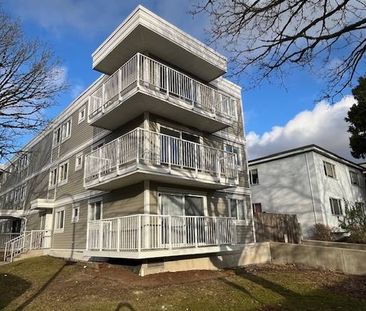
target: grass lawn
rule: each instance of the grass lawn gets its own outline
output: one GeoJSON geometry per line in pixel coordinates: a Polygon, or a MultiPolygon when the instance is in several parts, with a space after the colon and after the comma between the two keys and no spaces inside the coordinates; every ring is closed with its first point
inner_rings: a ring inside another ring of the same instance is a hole
{"type": "Polygon", "coordinates": [[[253,266],[243,269],[219,271],[195,271],[163,274],[147,276],[142,278],[122,267],[103,264],[70,263],[63,260],[45,256],[16,262],[0,266],[0,309],[9,310],[152,310],[366,310],[366,277],[353,277],[335,273],[291,266],[275,266],[271,265],[253,266]]]}

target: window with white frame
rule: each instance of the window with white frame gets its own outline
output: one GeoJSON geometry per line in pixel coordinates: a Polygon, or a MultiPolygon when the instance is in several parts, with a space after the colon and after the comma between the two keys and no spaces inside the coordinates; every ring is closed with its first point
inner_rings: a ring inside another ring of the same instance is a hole
{"type": "Polygon", "coordinates": [[[245,221],[246,219],[246,209],[244,200],[240,199],[230,198],[229,201],[230,213],[230,217],[232,217],[236,219],[236,220],[240,220],[245,221]]]}
{"type": "Polygon", "coordinates": [[[331,211],[332,215],[339,216],[343,215],[342,206],[342,200],[340,199],[333,198],[329,198],[330,202],[331,211]]]}
{"type": "Polygon", "coordinates": [[[57,167],[55,167],[50,170],[49,181],[49,188],[54,188],[57,184],[57,167]]]}
{"type": "Polygon", "coordinates": [[[259,184],[259,180],[258,169],[251,169],[250,171],[249,169],[250,184],[253,185],[257,185],[259,184]]]}
{"type": "Polygon", "coordinates": [[[74,204],[72,207],[71,222],[74,223],[78,222],[79,220],[80,209],[80,205],[78,204],[74,204]]]}
{"type": "Polygon", "coordinates": [[[349,170],[351,171],[349,171],[351,182],[351,184],[355,185],[359,185],[359,183],[358,174],[354,171],[349,170]]]}
{"type": "Polygon", "coordinates": [[[325,161],[323,161],[325,175],[332,178],[336,178],[336,176],[335,165],[325,161]]]}
{"type": "Polygon", "coordinates": [[[86,106],[84,106],[81,108],[80,109],[78,113],[78,124],[79,124],[85,120],[86,116],[86,106]]]}
{"type": "Polygon", "coordinates": [[[81,153],[79,154],[77,154],[75,158],[75,171],[77,171],[81,169],[83,164],[83,154],[81,153]]]}
{"type": "Polygon", "coordinates": [[[62,185],[66,183],[67,183],[68,179],[69,166],[69,162],[67,161],[60,164],[59,167],[58,172],[59,170],[58,179],[58,185],[62,185]]]}
{"type": "Polygon", "coordinates": [[[71,119],[69,119],[64,122],[57,128],[54,130],[53,139],[53,145],[56,146],[58,145],[69,138],[71,135],[71,119]]]}
{"type": "Polygon", "coordinates": [[[202,195],[186,193],[164,192],[159,192],[159,200],[160,212],[162,215],[183,216],[205,216],[206,197],[202,195]]]}
{"type": "Polygon", "coordinates": [[[236,159],[237,165],[241,165],[241,159],[240,155],[241,157],[240,148],[237,146],[232,145],[228,144],[224,144],[226,145],[224,147],[225,151],[234,153],[236,155],[236,159]]]}
{"type": "Polygon", "coordinates": [[[64,231],[65,221],[65,210],[64,208],[60,208],[56,210],[55,217],[55,232],[62,232],[64,231]]]}
{"type": "Polygon", "coordinates": [[[102,199],[95,199],[97,200],[90,201],[89,204],[89,220],[98,220],[102,219],[103,215],[103,206],[102,199]]]}

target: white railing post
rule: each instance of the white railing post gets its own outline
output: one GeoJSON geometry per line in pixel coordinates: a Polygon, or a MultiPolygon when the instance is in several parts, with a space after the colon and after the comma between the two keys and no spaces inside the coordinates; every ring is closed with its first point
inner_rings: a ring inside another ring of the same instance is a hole
{"type": "Polygon", "coordinates": [[[167,83],[166,88],[166,94],[168,98],[170,92],[169,91],[169,72],[168,67],[165,66],[166,76],[166,85],[167,83]]]}
{"type": "Polygon", "coordinates": [[[168,236],[169,250],[173,249],[172,248],[172,219],[170,214],[168,217],[168,236]]]}
{"type": "Polygon", "coordinates": [[[116,148],[117,148],[116,153],[116,174],[119,175],[120,158],[120,150],[121,152],[120,148],[121,148],[120,138],[117,139],[116,148]]]}
{"type": "Polygon", "coordinates": [[[215,221],[216,237],[216,244],[219,245],[220,245],[220,231],[219,229],[220,225],[220,221],[218,221],[218,220],[215,216],[214,223],[215,221]]]}
{"type": "Polygon", "coordinates": [[[197,179],[198,173],[198,168],[197,153],[197,144],[194,144],[194,153],[195,169],[195,176],[197,179]]]}
{"type": "Polygon", "coordinates": [[[171,172],[171,144],[172,138],[168,137],[170,136],[164,136],[167,138],[168,142],[168,160],[169,172],[171,172]]]}
{"type": "Polygon", "coordinates": [[[198,247],[198,232],[197,221],[197,217],[194,217],[194,223],[195,229],[194,227],[195,237],[195,247],[198,247]]]}
{"type": "Polygon", "coordinates": [[[142,215],[140,215],[142,214],[138,215],[138,229],[137,236],[138,248],[137,250],[139,254],[141,251],[141,243],[142,245],[141,236],[141,227],[142,223],[141,219],[142,215]]]}
{"type": "Polygon", "coordinates": [[[105,96],[105,83],[103,83],[102,88],[102,95],[101,106],[101,110],[103,114],[104,112],[105,96]]]}
{"type": "Polygon", "coordinates": [[[217,169],[217,174],[218,180],[221,180],[221,169],[220,158],[217,151],[216,152],[217,169]]]}
{"type": "Polygon", "coordinates": [[[193,108],[195,104],[194,95],[194,87],[193,89],[194,84],[192,79],[190,80],[191,90],[191,94],[192,108],[193,108]]]}
{"type": "Polygon", "coordinates": [[[120,238],[121,224],[121,220],[119,217],[117,220],[117,249],[116,247],[117,251],[118,253],[120,250],[120,238]]]}
{"type": "Polygon", "coordinates": [[[120,101],[122,97],[122,95],[121,97],[122,89],[122,70],[121,67],[118,71],[118,97],[120,101]]]}
{"type": "Polygon", "coordinates": [[[101,252],[103,249],[103,224],[102,220],[98,220],[100,221],[99,228],[99,248],[101,252]]]}
{"type": "Polygon", "coordinates": [[[33,231],[31,231],[30,234],[30,239],[29,250],[32,250],[33,234],[33,231]]]}
{"type": "Polygon", "coordinates": [[[88,219],[87,224],[86,239],[86,250],[89,250],[90,244],[89,240],[90,238],[90,231],[89,233],[90,227],[90,222],[88,219]]]}
{"type": "Polygon", "coordinates": [[[11,245],[10,260],[11,263],[13,261],[14,251],[14,242],[12,242],[11,245]]]}
{"type": "Polygon", "coordinates": [[[140,149],[139,151],[140,147],[139,149],[140,145],[140,130],[141,129],[137,128],[137,132],[136,136],[137,134],[136,150],[136,163],[138,166],[140,159],[140,149]]]}
{"type": "Polygon", "coordinates": [[[140,53],[137,53],[136,73],[136,78],[137,90],[139,89],[140,83],[140,62],[142,57],[140,53]]]}

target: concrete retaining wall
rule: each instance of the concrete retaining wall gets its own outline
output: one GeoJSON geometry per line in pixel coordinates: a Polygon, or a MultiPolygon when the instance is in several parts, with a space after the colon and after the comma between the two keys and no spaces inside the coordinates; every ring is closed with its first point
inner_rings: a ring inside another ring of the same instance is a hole
{"type": "Polygon", "coordinates": [[[343,242],[335,242],[327,241],[309,240],[304,240],[302,243],[302,244],[307,245],[319,246],[330,247],[343,248],[352,249],[365,250],[366,252],[366,245],[364,244],[349,243],[343,242]]]}
{"type": "Polygon", "coordinates": [[[270,243],[270,247],[272,263],[277,264],[302,264],[307,266],[337,271],[347,274],[352,274],[359,275],[366,274],[366,250],[360,250],[335,247],[310,245],[275,243],[270,243]]]}

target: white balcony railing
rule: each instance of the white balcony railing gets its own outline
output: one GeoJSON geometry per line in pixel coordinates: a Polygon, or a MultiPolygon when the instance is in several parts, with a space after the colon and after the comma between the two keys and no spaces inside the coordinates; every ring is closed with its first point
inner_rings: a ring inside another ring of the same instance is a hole
{"type": "Polygon", "coordinates": [[[92,221],[88,222],[87,249],[97,251],[134,252],[140,252],[158,250],[168,250],[184,248],[194,248],[211,246],[234,245],[236,238],[236,230],[234,218],[222,217],[192,216],[180,216],[139,214],[135,215],[92,221]]]}
{"type": "Polygon", "coordinates": [[[85,164],[84,181],[85,185],[96,180],[107,180],[109,176],[113,178],[117,175],[123,175],[124,170],[132,165],[141,165],[165,168],[171,173],[172,169],[176,172],[189,172],[191,178],[200,178],[203,174],[215,179],[215,181],[224,181],[231,184],[236,184],[238,179],[238,171],[236,154],[182,139],[138,128],[118,138],[87,154],[85,158],[85,164]]]}
{"type": "Polygon", "coordinates": [[[19,236],[21,234],[19,233],[0,233],[0,249],[4,249],[5,248],[5,244],[9,241],[19,236]]]}
{"type": "Polygon", "coordinates": [[[223,117],[231,120],[237,118],[237,106],[236,99],[227,95],[159,62],[139,53],[137,53],[113,74],[90,96],[89,105],[89,122],[97,119],[104,113],[111,110],[122,101],[123,95],[134,87],[140,86],[164,94],[167,98],[172,97],[180,99],[184,105],[188,104],[203,113],[212,117],[223,117]]]}

